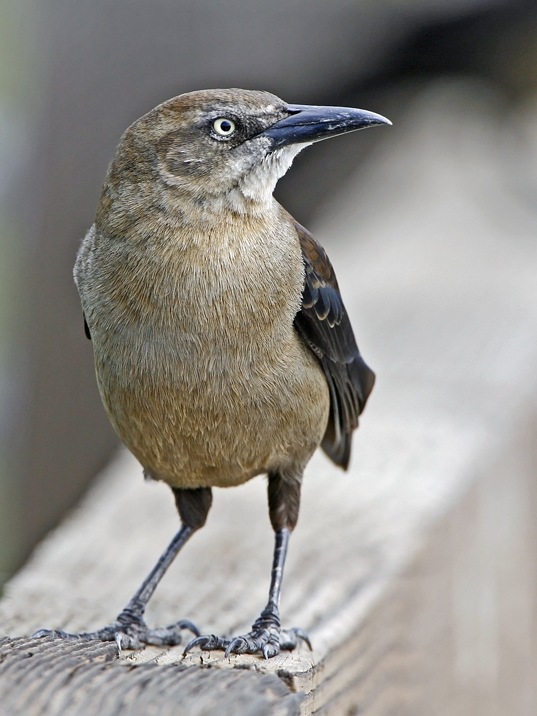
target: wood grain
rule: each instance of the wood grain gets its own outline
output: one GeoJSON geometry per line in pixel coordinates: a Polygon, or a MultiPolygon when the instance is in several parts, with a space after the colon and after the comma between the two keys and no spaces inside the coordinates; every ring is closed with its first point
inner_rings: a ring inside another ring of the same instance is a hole
{"type": "Polygon", "coordinates": [[[200,716],[209,713],[242,713],[254,716],[296,716],[299,712],[300,696],[291,694],[283,682],[275,676],[248,671],[227,670],[178,665],[159,666],[148,664],[132,668],[122,668],[118,665],[115,644],[68,642],[51,639],[5,639],[0,639],[0,662],[2,669],[2,682],[0,686],[1,712],[5,716],[19,714],[70,714],[112,716],[138,713],[142,714],[176,715],[179,704],[182,713],[200,716]]]}

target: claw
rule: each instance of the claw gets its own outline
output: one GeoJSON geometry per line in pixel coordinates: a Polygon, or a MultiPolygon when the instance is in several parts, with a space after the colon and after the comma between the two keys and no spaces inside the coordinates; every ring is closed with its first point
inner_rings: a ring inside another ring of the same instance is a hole
{"type": "Polygon", "coordinates": [[[199,646],[202,650],[211,640],[211,636],[198,636],[190,641],[185,648],[183,652],[183,656],[186,656],[188,652],[192,650],[194,647],[199,646]]]}
{"type": "Polygon", "coordinates": [[[240,637],[237,637],[231,641],[231,642],[227,647],[225,651],[225,658],[229,657],[231,653],[241,653],[241,651],[236,648],[242,646],[244,639],[240,637]]]}
{"type": "Polygon", "coordinates": [[[196,637],[200,637],[201,632],[195,624],[189,620],[182,620],[173,625],[180,629],[187,629],[194,633],[196,637]]]}
{"type": "Polygon", "coordinates": [[[123,637],[124,635],[119,632],[116,632],[114,639],[117,646],[118,651],[118,655],[121,655],[121,653],[123,649],[123,637]]]}
{"type": "Polygon", "coordinates": [[[292,630],[296,635],[298,637],[302,639],[306,643],[310,650],[310,651],[314,651],[308,634],[303,629],[299,628],[293,628],[292,630]]]}
{"type": "Polygon", "coordinates": [[[266,660],[268,660],[270,656],[268,649],[268,644],[264,644],[262,648],[262,652],[265,659],[266,660]]]}

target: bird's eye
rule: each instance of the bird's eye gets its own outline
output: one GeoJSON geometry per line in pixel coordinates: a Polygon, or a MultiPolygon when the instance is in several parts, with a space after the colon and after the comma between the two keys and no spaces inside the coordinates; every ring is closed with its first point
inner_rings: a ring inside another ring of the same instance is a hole
{"type": "Polygon", "coordinates": [[[213,123],[213,129],[218,135],[226,137],[231,135],[235,130],[235,123],[230,119],[221,117],[216,119],[213,123]]]}

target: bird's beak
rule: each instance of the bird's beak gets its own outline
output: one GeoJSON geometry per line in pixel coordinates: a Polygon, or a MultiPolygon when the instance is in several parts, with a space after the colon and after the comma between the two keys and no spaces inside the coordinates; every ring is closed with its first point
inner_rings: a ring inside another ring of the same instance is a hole
{"type": "Polygon", "coordinates": [[[303,105],[288,105],[287,110],[293,114],[269,127],[260,135],[270,138],[272,143],[271,151],[291,144],[311,143],[349,132],[383,124],[391,125],[390,120],[378,114],[364,110],[342,107],[303,105]]]}

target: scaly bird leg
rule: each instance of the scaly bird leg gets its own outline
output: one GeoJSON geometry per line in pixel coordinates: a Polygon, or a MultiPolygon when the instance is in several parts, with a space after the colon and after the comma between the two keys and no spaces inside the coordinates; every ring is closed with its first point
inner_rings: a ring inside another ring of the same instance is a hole
{"type": "Polygon", "coordinates": [[[294,650],[300,637],[312,648],[307,634],[301,629],[281,630],[279,609],[283,572],[290,535],[297,521],[300,493],[300,479],[295,477],[285,478],[276,474],[269,476],[269,509],[271,521],[275,531],[275,544],[268,603],[252,626],[252,630],[247,634],[232,638],[225,638],[212,635],[199,636],[191,641],[184,650],[184,656],[196,646],[206,651],[213,650],[225,650],[226,657],[233,653],[262,653],[266,659],[276,655],[282,650],[294,650]]]}
{"type": "Polygon", "coordinates": [[[180,550],[195,531],[204,525],[212,500],[210,487],[186,490],[173,489],[182,522],[182,526],[141,586],[114,622],[96,631],[73,634],[58,630],[39,629],[32,637],[54,636],[64,638],[96,639],[103,641],[116,641],[119,649],[138,649],[144,644],[161,645],[176,645],[181,643],[181,630],[188,629],[199,636],[199,629],[190,620],[181,620],[166,627],[149,629],[144,620],[145,608],[160,581],[180,550]]]}

